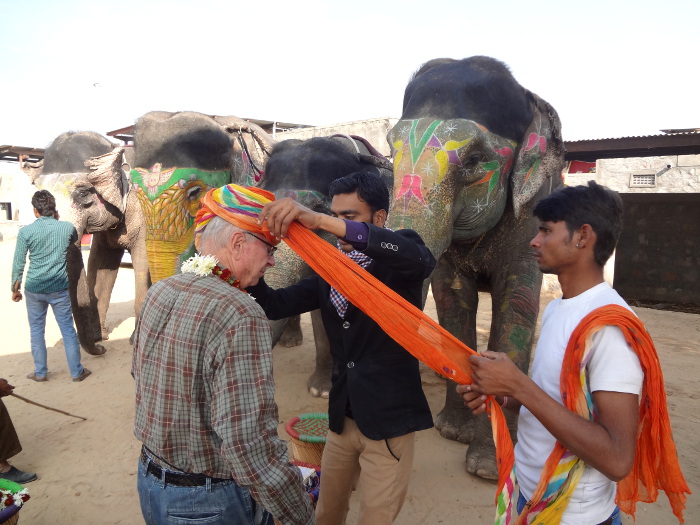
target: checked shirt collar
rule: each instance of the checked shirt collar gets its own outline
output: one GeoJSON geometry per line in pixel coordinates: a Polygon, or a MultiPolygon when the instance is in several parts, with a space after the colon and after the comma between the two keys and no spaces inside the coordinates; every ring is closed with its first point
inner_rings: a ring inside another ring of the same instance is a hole
{"type": "MultiPolygon", "coordinates": [[[[342,318],[344,318],[348,307],[348,299],[335,289],[336,288],[331,287],[330,292],[330,300],[336,309],[338,315],[342,318]]],[[[341,252],[348,256],[356,263],[366,269],[372,261],[372,259],[366,255],[356,250],[348,253],[341,250],[341,252]]],[[[338,241],[338,249],[340,250],[340,244],[338,241]]]]}

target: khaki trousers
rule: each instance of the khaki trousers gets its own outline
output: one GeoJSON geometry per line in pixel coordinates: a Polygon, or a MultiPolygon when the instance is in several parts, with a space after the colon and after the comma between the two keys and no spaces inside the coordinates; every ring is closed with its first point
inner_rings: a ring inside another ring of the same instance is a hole
{"type": "Polygon", "coordinates": [[[354,420],[346,417],[342,434],[328,433],[322,457],[320,494],[316,510],[317,525],[343,525],[346,521],[352,491],[358,488],[360,504],[358,525],[390,525],[400,512],[407,492],[414,455],[415,432],[400,437],[377,441],[369,439],[362,435],[354,420]]]}

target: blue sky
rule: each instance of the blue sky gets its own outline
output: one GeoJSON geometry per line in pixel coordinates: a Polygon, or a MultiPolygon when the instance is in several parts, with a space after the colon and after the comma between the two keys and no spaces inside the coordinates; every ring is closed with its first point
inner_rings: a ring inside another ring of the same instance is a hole
{"type": "Polygon", "coordinates": [[[521,84],[554,105],[561,118],[565,140],[657,134],[660,129],[700,127],[698,44],[697,40],[700,2],[689,0],[526,1],[504,0],[499,2],[359,0],[350,2],[312,0],[244,2],[232,0],[121,0],[117,2],[70,0],[0,0],[0,100],[0,143],[44,148],[63,130],[108,131],[132,124],[140,115],[152,110],[190,110],[213,114],[321,125],[378,117],[400,117],[404,86],[412,73],[426,60],[438,57],[460,58],[481,54],[504,61],[521,84]]]}

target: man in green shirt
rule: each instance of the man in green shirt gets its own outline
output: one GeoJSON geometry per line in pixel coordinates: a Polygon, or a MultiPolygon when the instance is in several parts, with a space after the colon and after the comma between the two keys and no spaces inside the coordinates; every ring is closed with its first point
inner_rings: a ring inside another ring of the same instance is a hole
{"type": "Polygon", "coordinates": [[[20,229],[17,239],[13,262],[12,279],[12,301],[17,302],[22,300],[23,296],[20,290],[27,254],[29,255],[29,268],[26,275],[25,290],[27,309],[30,328],[31,349],[36,369],[26,377],[35,381],[42,382],[47,380],[47,353],[45,339],[45,327],[48,307],[50,304],[63,337],[67,360],[73,381],[81,381],[91,374],[90,370],[82,367],[80,360],[80,347],[73,321],[69,291],[66,256],[69,246],[77,241],[77,231],[71,223],[58,220],[55,199],[48,190],[36,191],[32,198],[36,221],[20,229]]]}

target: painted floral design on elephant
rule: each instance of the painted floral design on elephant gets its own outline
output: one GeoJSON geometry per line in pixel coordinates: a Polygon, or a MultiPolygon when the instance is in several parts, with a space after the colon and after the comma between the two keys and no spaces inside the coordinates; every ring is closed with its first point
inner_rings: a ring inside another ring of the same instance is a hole
{"type": "Polygon", "coordinates": [[[491,195],[511,168],[516,145],[511,141],[489,132],[485,127],[475,122],[464,119],[441,120],[415,119],[410,121],[401,121],[390,133],[389,139],[395,154],[394,161],[395,173],[402,174],[401,183],[396,189],[395,200],[403,199],[403,210],[405,214],[414,198],[425,207],[429,206],[430,199],[425,195],[442,183],[447,173],[453,171],[465,173],[469,170],[470,185],[475,186],[485,185],[485,191],[476,192],[471,205],[478,212],[492,203],[491,195]],[[471,165],[475,159],[478,164],[475,169],[471,165]],[[474,153],[478,148],[478,155],[474,153]]]}

